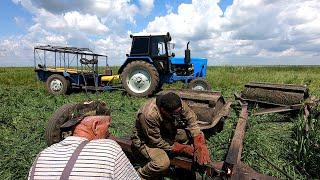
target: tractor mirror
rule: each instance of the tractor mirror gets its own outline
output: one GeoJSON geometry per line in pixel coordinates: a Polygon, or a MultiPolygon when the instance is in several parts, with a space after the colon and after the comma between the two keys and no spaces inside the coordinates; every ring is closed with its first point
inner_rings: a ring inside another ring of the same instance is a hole
{"type": "Polygon", "coordinates": [[[168,31],[167,33],[167,37],[166,38],[168,42],[172,40],[171,37],[170,33],[168,31]]]}

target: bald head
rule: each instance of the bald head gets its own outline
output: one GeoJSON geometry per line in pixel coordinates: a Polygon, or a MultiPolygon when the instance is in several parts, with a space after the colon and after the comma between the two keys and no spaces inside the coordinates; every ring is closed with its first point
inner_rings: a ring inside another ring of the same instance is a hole
{"type": "Polygon", "coordinates": [[[88,140],[99,139],[107,138],[109,136],[109,132],[108,129],[111,122],[111,117],[109,116],[102,115],[100,116],[88,116],[83,119],[75,128],[73,134],[75,136],[84,137],[88,139],[88,140]]]}

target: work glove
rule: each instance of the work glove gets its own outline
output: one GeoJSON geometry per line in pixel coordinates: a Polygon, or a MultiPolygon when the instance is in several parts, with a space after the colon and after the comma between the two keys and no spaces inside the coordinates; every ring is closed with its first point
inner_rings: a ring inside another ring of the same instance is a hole
{"type": "Polygon", "coordinates": [[[198,163],[199,165],[203,165],[210,164],[211,162],[211,160],[209,152],[207,147],[205,143],[205,138],[203,133],[200,133],[200,134],[194,137],[193,140],[194,150],[195,148],[194,155],[194,161],[198,163]]]}
{"type": "Polygon", "coordinates": [[[190,145],[186,145],[175,142],[172,147],[172,152],[175,153],[180,153],[185,155],[190,156],[192,157],[194,154],[194,148],[190,145]]]}

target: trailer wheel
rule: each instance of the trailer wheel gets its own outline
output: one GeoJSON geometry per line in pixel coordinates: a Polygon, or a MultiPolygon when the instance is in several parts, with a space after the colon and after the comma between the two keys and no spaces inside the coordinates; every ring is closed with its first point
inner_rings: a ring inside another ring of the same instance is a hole
{"type": "Polygon", "coordinates": [[[159,74],[155,67],[152,65],[144,61],[133,61],[126,66],[121,74],[121,78],[122,84],[125,89],[130,95],[139,97],[143,97],[148,96],[154,94],[158,86],[159,82],[159,74]]]}
{"type": "Polygon", "coordinates": [[[55,143],[57,143],[64,139],[64,138],[62,135],[63,132],[62,132],[60,128],[62,124],[64,124],[70,118],[69,116],[71,112],[75,110],[78,104],[79,103],[68,103],[70,104],[66,104],[59,108],[52,116],[49,120],[47,126],[45,134],[47,145],[49,146],[55,143]]]}
{"type": "Polygon", "coordinates": [[[66,94],[68,90],[70,87],[70,81],[66,79],[66,78],[61,75],[57,74],[50,75],[46,82],[46,87],[49,92],[56,95],[65,94],[66,94]]]}
{"type": "Polygon", "coordinates": [[[202,78],[197,78],[191,81],[190,82],[188,85],[188,89],[203,91],[211,91],[211,84],[210,86],[209,82],[202,78]]]}

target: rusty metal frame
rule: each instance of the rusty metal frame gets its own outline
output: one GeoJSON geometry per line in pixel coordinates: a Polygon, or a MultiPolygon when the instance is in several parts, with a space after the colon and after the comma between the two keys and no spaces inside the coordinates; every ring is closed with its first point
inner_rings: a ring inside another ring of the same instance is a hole
{"type": "Polygon", "coordinates": [[[241,106],[241,111],[239,117],[233,137],[225,160],[223,164],[222,171],[224,173],[223,175],[228,177],[232,179],[239,179],[243,180],[248,179],[248,180],[255,179],[264,179],[266,180],[277,179],[277,178],[270,176],[265,175],[257,172],[241,161],[241,156],[243,147],[244,137],[245,139],[246,126],[248,119],[248,105],[246,102],[240,101],[239,102],[241,106]]]}
{"type": "MultiPolygon", "coordinates": [[[[241,105],[241,110],[239,118],[234,133],[225,161],[220,162],[216,162],[206,166],[205,169],[207,175],[214,177],[226,178],[243,180],[250,179],[273,180],[278,178],[258,173],[257,172],[241,161],[241,157],[243,146],[247,121],[248,121],[248,104],[244,102],[239,101],[241,105]]],[[[192,171],[194,166],[192,159],[186,157],[182,157],[178,156],[170,159],[172,166],[180,168],[187,170],[192,171]]],[[[132,154],[131,147],[131,140],[129,139],[114,137],[114,135],[111,139],[115,140],[122,148],[127,154],[132,154]]]]}
{"type": "MultiPolygon", "coordinates": [[[[256,115],[255,116],[259,115],[268,114],[277,113],[293,111],[301,110],[304,106],[303,104],[296,104],[294,105],[286,105],[288,106],[282,105],[273,105],[276,107],[260,108],[259,110],[253,111],[252,115],[256,115]]],[[[235,93],[234,95],[236,100],[239,100],[243,102],[252,103],[265,104],[265,102],[255,101],[257,100],[246,99],[239,95],[235,93]]]]}
{"type": "Polygon", "coordinates": [[[253,112],[253,115],[258,115],[274,113],[279,113],[284,112],[295,111],[299,110],[303,108],[303,101],[309,97],[309,91],[308,87],[304,85],[286,84],[280,84],[261,82],[249,82],[251,83],[245,84],[245,88],[240,95],[235,95],[237,100],[245,101],[252,104],[257,104],[261,105],[266,106],[266,108],[262,108],[257,111],[253,112]],[[254,93],[259,92],[263,94],[268,93],[268,94],[261,96],[254,93]],[[269,97],[272,100],[268,100],[269,97]]]}
{"type": "Polygon", "coordinates": [[[220,121],[224,121],[230,114],[230,107],[232,103],[231,101],[226,101],[222,96],[221,92],[215,91],[197,91],[186,89],[172,89],[170,90],[163,91],[157,94],[158,95],[169,92],[173,92],[179,95],[183,101],[185,101],[192,110],[197,114],[198,118],[198,124],[201,130],[207,130],[212,128],[216,126],[220,121]]]}

